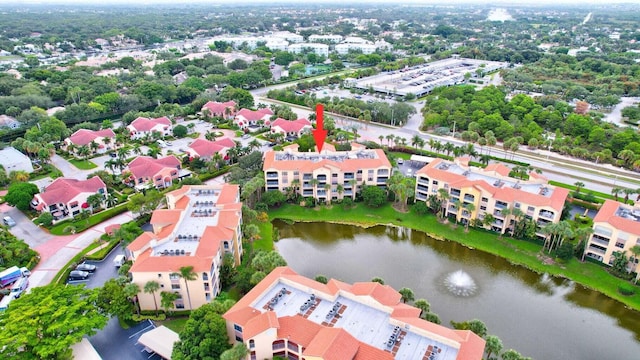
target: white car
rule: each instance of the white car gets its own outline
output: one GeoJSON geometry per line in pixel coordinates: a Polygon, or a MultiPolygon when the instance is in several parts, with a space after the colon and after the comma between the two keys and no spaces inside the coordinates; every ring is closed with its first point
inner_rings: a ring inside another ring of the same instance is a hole
{"type": "Polygon", "coordinates": [[[404,161],[402,158],[398,158],[397,160],[397,164],[401,165],[405,162],[404,161]]]}
{"type": "Polygon", "coordinates": [[[3,222],[5,226],[11,227],[16,226],[16,223],[14,219],[13,220],[10,216],[6,216],[3,218],[3,222]]]}

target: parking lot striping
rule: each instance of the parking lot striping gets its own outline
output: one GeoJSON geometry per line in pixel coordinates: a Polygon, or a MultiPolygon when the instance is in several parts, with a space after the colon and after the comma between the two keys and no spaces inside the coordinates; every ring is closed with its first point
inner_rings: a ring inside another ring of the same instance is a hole
{"type": "Polygon", "coordinates": [[[139,331],[128,337],[130,338],[130,339],[134,337],[143,332],[148,331],[148,329],[151,329],[156,327],[148,320],[150,323],[150,325],[139,331]]]}

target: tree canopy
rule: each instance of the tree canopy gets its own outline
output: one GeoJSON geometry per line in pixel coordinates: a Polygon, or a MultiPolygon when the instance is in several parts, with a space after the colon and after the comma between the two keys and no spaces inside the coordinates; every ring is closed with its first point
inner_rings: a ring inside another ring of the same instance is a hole
{"type": "Polygon", "coordinates": [[[92,335],[107,324],[107,316],[96,304],[97,290],[84,288],[84,286],[71,286],[48,285],[34,288],[19,299],[12,301],[11,305],[0,318],[0,357],[7,358],[48,359],[59,359],[68,358],[71,352],[70,346],[82,340],[85,335],[92,335]]]}

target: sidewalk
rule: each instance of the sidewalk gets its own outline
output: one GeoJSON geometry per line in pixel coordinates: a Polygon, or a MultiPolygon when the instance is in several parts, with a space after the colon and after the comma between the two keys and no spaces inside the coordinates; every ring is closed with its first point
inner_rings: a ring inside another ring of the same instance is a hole
{"type": "Polygon", "coordinates": [[[30,279],[30,287],[44,286],[52,282],[55,276],[69,261],[97,239],[104,233],[107,226],[114,224],[122,224],[131,221],[133,218],[131,212],[127,211],[86,230],[79,234],[64,236],[56,236],[43,245],[38,246],[35,250],[39,252],[41,256],[40,262],[32,272],[30,279]]]}

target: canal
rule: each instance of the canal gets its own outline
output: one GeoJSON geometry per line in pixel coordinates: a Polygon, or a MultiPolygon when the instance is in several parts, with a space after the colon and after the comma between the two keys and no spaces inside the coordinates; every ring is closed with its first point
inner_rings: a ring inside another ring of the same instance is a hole
{"type": "Polygon", "coordinates": [[[487,325],[489,333],[502,339],[505,349],[513,348],[525,356],[540,360],[561,359],[640,359],[640,312],[630,310],[614,300],[569,281],[539,274],[511,264],[500,257],[467,248],[454,242],[436,240],[421,232],[389,226],[361,227],[323,223],[298,223],[291,225],[276,220],[273,225],[278,229],[280,240],[275,244],[278,250],[292,268],[302,275],[312,278],[320,274],[348,282],[368,281],[374,277],[380,277],[397,290],[407,286],[414,291],[416,299],[424,298],[430,302],[432,311],[440,316],[443,325],[450,326],[449,322],[480,319],[487,325]],[[468,296],[454,295],[444,283],[447,276],[460,270],[471,276],[476,286],[468,296]]]}

